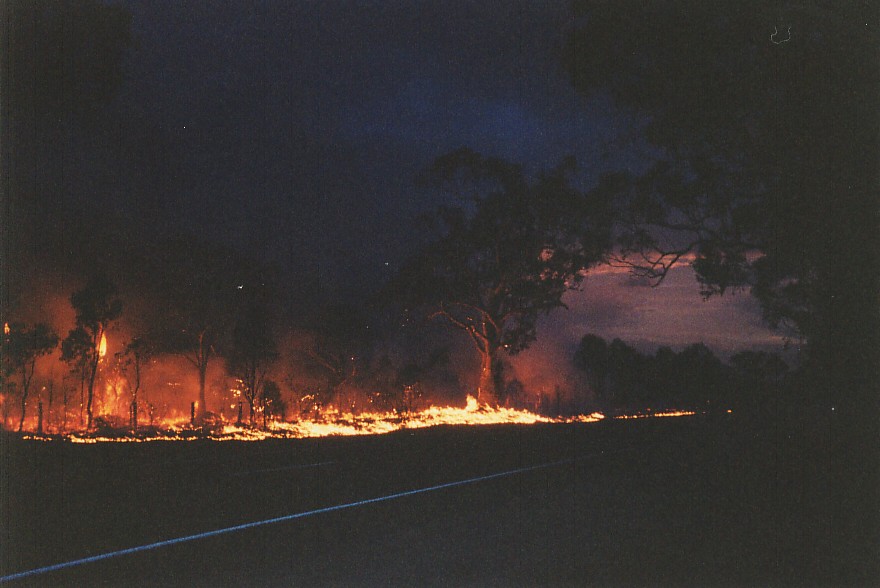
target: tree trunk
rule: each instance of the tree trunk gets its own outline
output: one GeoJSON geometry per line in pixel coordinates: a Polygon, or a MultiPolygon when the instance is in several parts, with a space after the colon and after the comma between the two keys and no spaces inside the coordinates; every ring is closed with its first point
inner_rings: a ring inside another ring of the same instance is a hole
{"type": "Polygon", "coordinates": [[[481,368],[477,398],[480,404],[486,405],[494,408],[499,405],[499,378],[498,361],[497,359],[498,347],[494,346],[488,346],[488,350],[481,352],[481,368]]]}
{"type": "Polygon", "coordinates": [[[62,401],[63,405],[62,422],[62,432],[66,433],[67,425],[69,397],[69,393],[70,391],[64,380],[62,380],[62,401]]]}
{"type": "Polygon", "coordinates": [[[18,430],[19,433],[22,432],[23,426],[23,421],[25,420],[26,408],[26,402],[29,391],[29,379],[27,376],[27,367],[24,367],[22,374],[22,388],[21,411],[21,415],[18,430]]]}
{"type": "Polygon", "coordinates": [[[207,412],[206,405],[206,395],[205,391],[206,385],[207,358],[204,359],[199,366],[199,394],[197,415],[197,419],[200,421],[204,420],[205,413],[207,412]]]}
{"type": "Polygon", "coordinates": [[[82,427],[83,425],[83,413],[84,403],[85,381],[85,366],[82,366],[82,368],[80,371],[80,384],[79,415],[79,426],[82,427]]]}
{"type": "Polygon", "coordinates": [[[21,412],[20,421],[18,427],[18,433],[22,432],[23,426],[23,422],[25,418],[26,409],[27,391],[23,389],[22,393],[21,404],[21,412]]]}
{"type": "Polygon", "coordinates": [[[91,370],[88,386],[87,409],[86,408],[87,416],[87,430],[91,430],[93,418],[92,407],[94,386],[98,365],[99,359],[97,358],[92,361],[91,370]]]}
{"type": "Polygon", "coordinates": [[[48,412],[46,420],[47,430],[52,429],[53,419],[54,387],[54,378],[52,378],[52,374],[50,374],[50,377],[48,389],[48,412]]]}

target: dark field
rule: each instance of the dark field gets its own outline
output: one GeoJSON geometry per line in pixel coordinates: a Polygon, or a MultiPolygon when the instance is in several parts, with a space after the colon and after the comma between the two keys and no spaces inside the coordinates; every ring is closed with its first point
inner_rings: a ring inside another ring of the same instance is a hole
{"type": "Polygon", "coordinates": [[[820,428],[755,424],[734,415],[565,425],[438,428],[370,437],[287,441],[112,444],[88,446],[3,439],[2,575],[215,529],[558,461],[557,465],[186,542],[29,577],[9,585],[317,586],[324,585],[458,586],[521,585],[834,585],[829,575],[830,527],[826,439],[820,428]]]}

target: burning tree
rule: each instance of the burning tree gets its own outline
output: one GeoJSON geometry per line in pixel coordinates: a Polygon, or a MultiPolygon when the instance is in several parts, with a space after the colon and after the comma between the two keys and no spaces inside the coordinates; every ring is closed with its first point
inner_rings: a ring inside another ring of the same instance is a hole
{"type": "Polygon", "coordinates": [[[605,207],[574,190],[569,184],[570,160],[532,182],[520,166],[463,149],[439,158],[430,171],[430,178],[457,198],[458,205],[444,207],[426,220],[439,234],[400,272],[391,289],[402,294],[407,304],[429,309],[427,315],[467,334],[481,357],[478,399],[482,404],[498,405],[501,386],[500,361],[502,352],[513,354],[525,349],[536,337],[537,317],[563,305],[562,295],[580,283],[589,267],[603,260],[611,238],[605,207]]]}
{"type": "Polygon", "coordinates": [[[26,410],[27,400],[35,369],[36,361],[38,357],[51,353],[58,346],[58,337],[47,324],[39,323],[30,328],[26,328],[22,323],[4,324],[4,330],[2,342],[2,357],[3,377],[7,378],[16,374],[20,374],[21,415],[17,431],[22,431],[26,410]]]}
{"type": "Polygon", "coordinates": [[[76,312],[76,327],[68,335],[62,343],[62,359],[72,365],[81,366],[83,381],[88,381],[87,418],[87,429],[92,427],[92,406],[94,386],[99,364],[106,352],[106,331],[114,320],[118,318],[122,310],[122,302],[117,296],[117,289],[104,275],[98,275],[89,280],[85,287],[71,295],[71,303],[76,312]]]}

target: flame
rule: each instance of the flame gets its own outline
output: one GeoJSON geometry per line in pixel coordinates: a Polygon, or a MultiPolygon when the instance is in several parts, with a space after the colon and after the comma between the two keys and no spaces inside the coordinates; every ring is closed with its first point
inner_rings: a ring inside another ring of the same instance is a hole
{"type": "Polygon", "coordinates": [[[5,321],[3,329],[5,335],[8,335],[10,332],[10,327],[7,321],[6,323],[5,321]]]}
{"type": "Polygon", "coordinates": [[[107,342],[105,334],[102,331],[101,338],[98,347],[99,358],[103,358],[106,354],[107,350],[107,342]]]}
{"type": "MultiPolygon", "coordinates": [[[[618,419],[630,419],[653,418],[675,417],[692,416],[698,414],[694,411],[664,411],[666,412],[646,413],[639,413],[628,415],[620,415],[613,418],[618,419]]],[[[727,410],[728,414],[732,412],[731,410],[727,410]]]]}
{"type": "MultiPolygon", "coordinates": [[[[506,424],[527,425],[542,423],[595,423],[607,418],[601,412],[565,417],[550,417],[519,409],[495,408],[480,404],[475,397],[468,394],[465,407],[431,406],[423,410],[405,415],[393,412],[365,412],[356,414],[329,408],[319,417],[288,422],[269,422],[264,429],[236,424],[230,419],[220,417],[208,430],[192,426],[189,411],[185,415],[177,410],[162,419],[160,426],[140,431],[134,436],[123,424],[111,431],[111,435],[75,432],[61,436],[69,442],[76,443],[166,441],[189,441],[203,439],[218,441],[232,440],[241,441],[257,441],[267,439],[293,439],[335,436],[376,435],[402,430],[440,426],[470,426],[506,424]]],[[[664,417],[685,417],[699,414],[693,410],[648,411],[614,416],[613,419],[634,419],[664,417]]],[[[107,403],[102,408],[111,412],[104,415],[108,422],[119,421],[119,417],[113,417],[112,410],[120,407],[107,403]]],[[[47,439],[47,436],[26,435],[25,439],[47,439]]],[[[107,394],[111,403],[119,399],[115,394],[107,394]]]]}
{"type": "Polygon", "coordinates": [[[466,412],[475,412],[479,407],[477,399],[471,395],[467,395],[466,406],[466,412]]]}

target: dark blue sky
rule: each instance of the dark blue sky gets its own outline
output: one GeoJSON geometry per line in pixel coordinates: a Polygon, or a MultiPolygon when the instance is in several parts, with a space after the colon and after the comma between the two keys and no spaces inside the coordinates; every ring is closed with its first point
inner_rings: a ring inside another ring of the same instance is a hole
{"type": "Polygon", "coordinates": [[[314,253],[324,279],[338,284],[401,260],[412,237],[411,222],[417,214],[437,205],[433,195],[414,183],[415,175],[440,154],[462,146],[523,163],[535,170],[550,166],[572,153],[580,160],[587,181],[602,170],[635,161],[624,145],[608,143],[632,125],[600,97],[588,99],[575,93],[563,72],[559,57],[570,13],[565,3],[379,3],[357,6],[338,2],[233,4],[203,6],[177,2],[126,3],[132,12],[135,46],[127,63],[127,79],[117,103],[121,124],[106,167],[121,213],[184,227],[212,239],[232,241],[248,251],[265,251],[282,262],[289,251],[314,253]]]}
{"type": "MultiPolygon", "coordinates": [[[[78,166],[81,186],[145,233],[183,231],[260,256],[297,271],[318,269],[324,290],[352,300],[382,283],[414,249],[419,237],[413,218],[439,204],[437,196],[416,182],[416,176],[438,156],[461,146],[522,163],[533,172],[553,165],[569,154],[577,158],[585,188],[604,171],[643,166],[638,121],[601,96],[586,97],[575,92],[564,72],[560,57],[571,16],[566,2],[264,2],[194,3],[170,1],[124,2],[131,13],[134,44],[126,61],[126,80],[109,115],[108,133],[84,142],[78,166]]],[[[760,325],[758,306],[746,296],[711,303],[712,319],[698,318],[705,311],[690,269],[683,268],[672,286],[651,290],[615,277],[594,279],[568,301],[574,310],[546,322],[545,340],[568,348],[587,331],[620,337],[650,349],[651,342],[679,346],[703,339],[723,353],[751,345],[778,346],[781,340],[760,325]],[[717,328],[729,323],[727,339],[717,328]]]]}

